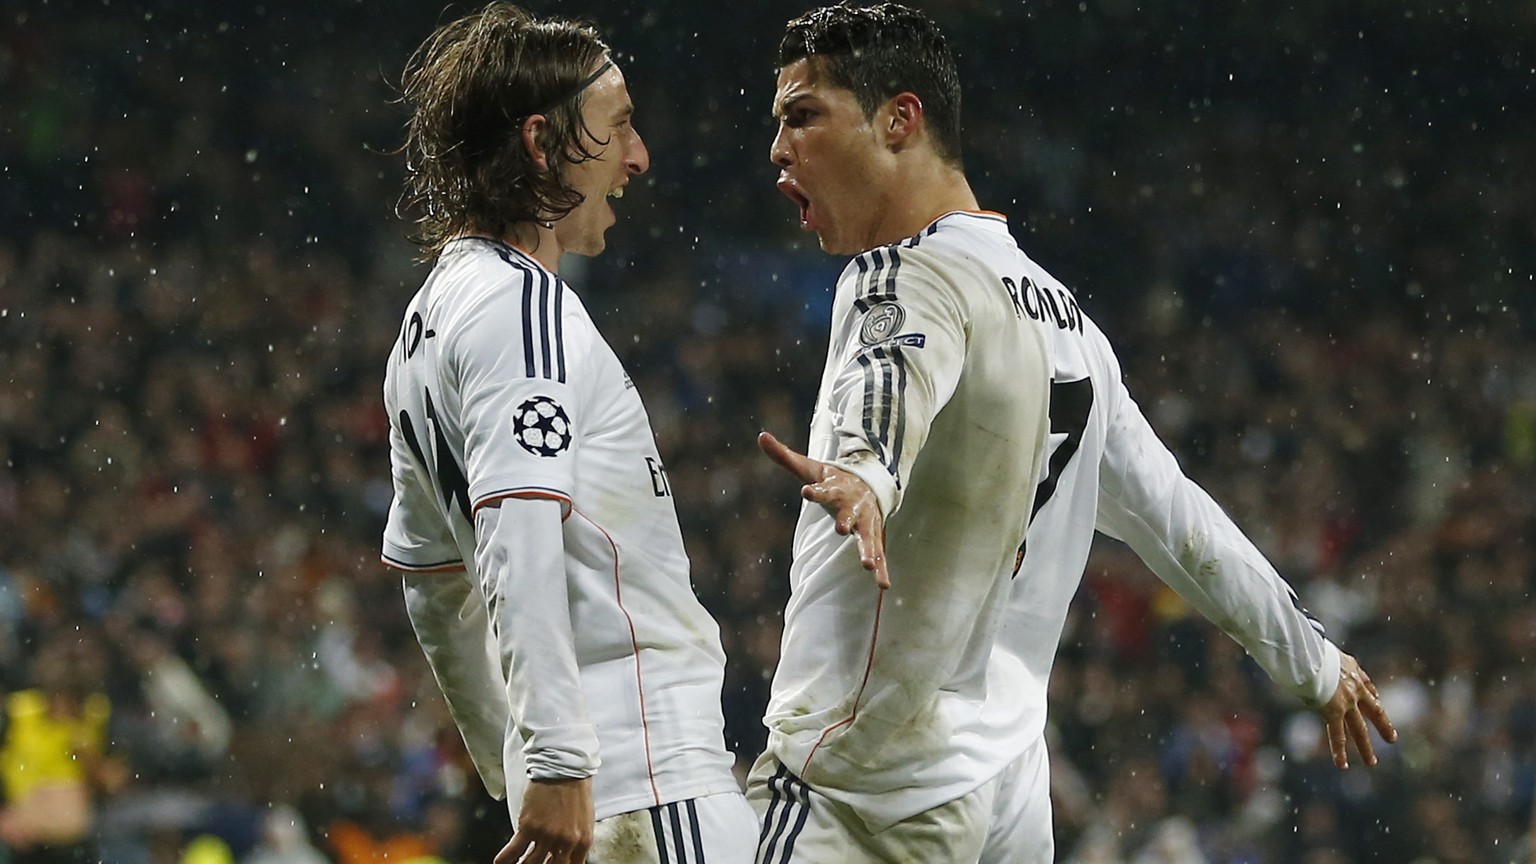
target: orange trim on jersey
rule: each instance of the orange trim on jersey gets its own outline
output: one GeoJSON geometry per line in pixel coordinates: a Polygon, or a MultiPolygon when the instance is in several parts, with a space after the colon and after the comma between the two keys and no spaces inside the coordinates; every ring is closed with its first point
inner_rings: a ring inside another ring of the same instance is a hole
{"type": "Polygon", "coordinates": [[[886,589],[881,588],[878,595],[867,663],[850,715],[843,720],[826,728],[813,747],[804,762],[800,771],[801,776],[805,776],[810,763],[816,752],[828,736],[840,727],[851,724],[856,719],[859,704],[871,673],[877,645],[879,625],[886,589]]]}
{"type": "Polygon", "coordinates": [[[443,565],[432,567],[419,568],[402,566],[381,556],[380,562],[390,569],[402,572],[419,573],[457,572],[466,570],[465,565],[461,562],[454,564],[443,565]]]}
{"type": "Polygon", "coordinates": [[[652,789],[655,806],[662,806],[659,790],[656,784],[654,765],[652,757],[650,736],[645,706],[644,689],[640,660],[640,648],[632,617],[622,602],[618,547],[606,530],[592,519],[572,506],[572,512],[579,515],[601,533],[609,543],[614,555],[614,577],[615,599],[628,624],[635,660],[635,670],[637,690],[642,726],[642,735],[646,756],[648,778],[652,789]]]}
{"type": "Polygon", "coordinates": [[[570,517],[570,511],[575,509],[573,503],[569,497],[552,493],[529,491],[517,491],[490,496],[476,503],[472,509],[471,516],[472,520],[482,507],[510,498],[549,500],[558,501],[567,506],[562,509],[562,523],[570,517]]]}
{"type": "Polygon", "coordinates": [[[962,209],[954,212],[959,212],[997,217],[1006,220],[1007,216],[1001,212],[984,209],[978,209],[974,210],[966,209],[962,209]]]}

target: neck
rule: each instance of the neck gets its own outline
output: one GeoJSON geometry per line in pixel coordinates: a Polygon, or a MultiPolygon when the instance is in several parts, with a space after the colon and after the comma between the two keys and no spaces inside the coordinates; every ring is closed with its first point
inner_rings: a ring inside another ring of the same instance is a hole
{"type": "Polygon", "coordinates": [[[899,183],[892,184],[893,193],[882,206],[883,217],[876,226],[875,235],[868,248],[886,245],[916,234],[940,216],[958,210],[979,210],[978,202],[962,171],[935,160],[929,163],[911,166],[899,183]]]}
{"type": "Polygon", "coordinates": [[[521,222],[510,226],[509,230],[500,237],[501,240],[523,251],[552,273],[558,275],[559,262],[562,252],[560,244],[553,227],[547,227],[537,222],[521,222]]]}

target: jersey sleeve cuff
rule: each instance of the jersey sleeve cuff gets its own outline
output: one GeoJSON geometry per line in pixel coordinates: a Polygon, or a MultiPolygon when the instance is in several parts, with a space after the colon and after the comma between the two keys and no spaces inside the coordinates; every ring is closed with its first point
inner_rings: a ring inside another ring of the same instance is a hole
{"type": "Polygon", "coordinates": [[[1311,691],[1302,696],[1309,706],[1318,707],[1329,701],[1337,690],[1341,674],[1341,651],[1332,641],[1325,638],[1323,642],[1321,667],[1313,682],[1311,691]]]}
{"type": "MultiPolygon", "coordinates": [[[[523,754],[528,777],[533,780],[573,780],[584,779],[595,774],[600,765],[600,760],[597,755],[597,737],[594,729],[589,726],[578,726],[567,730],[561,737],[569,739],[559,744],[539,746],[535,740],[524,747],[523,754]]],[[[552,737],[549,732],[539,737],[552,737]]]]}
{"type": "Polygon", "coordinates": [[[852,473],[865,483],[874,494],[880,507],[882,516],[888,519],[900,503],[900,496],[896,481],[884,464],[872,453],[866,451],[838,458],[833,464],[837,467],[852,473]]]}

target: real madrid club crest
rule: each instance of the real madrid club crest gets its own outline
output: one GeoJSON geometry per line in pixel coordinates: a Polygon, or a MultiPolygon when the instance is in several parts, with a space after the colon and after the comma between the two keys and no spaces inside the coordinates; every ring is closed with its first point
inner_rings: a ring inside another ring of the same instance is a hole
{"type": "Polygon", "coordinates": [[[558,402],[548,396],[534,396],[524,401],[513,414],[512,425],[515,440],[528,452],[541,457],[553,457],[568,450],[573,434],[568,416],[558,402]]]}
{"type": "Polygon", "coordinates": [[[905,320],[906,314],[902,306],[895,302],[886,301],[872,305],[864,317],[859,336],[864,345],[873,345],[887,340],[898,334],[905,320]]]}

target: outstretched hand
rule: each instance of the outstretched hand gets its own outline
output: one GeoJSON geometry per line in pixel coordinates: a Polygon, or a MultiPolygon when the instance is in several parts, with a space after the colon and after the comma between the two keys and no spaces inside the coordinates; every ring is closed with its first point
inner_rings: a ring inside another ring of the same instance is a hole
{"type": "Polygon", "coordinates": [[[1368,767],[1378,764],[1370,739],[1368,721],[1374,726],[1386,742],[1395,743],[1398,737],[1385,709],[1381,704],[1377,688],[1353,656],[1341,651],[1339,684],[1333,696],[1317,710],[1325,720],[1330,748],[1334,763],[1340,770],[1349,768],[1348,743],[1351,739],[1368,767]]]}
{"type": "Polygon", "coordinates": [[[863,567],[874,574],[876,583],[882,590],[890,587],[884,548],[885,533],[883,515],[874,492],[857,475],[832,465],[812,459],[790,448],[766,430],[758,435],[759,446],[767,456],[805,484],[801,491],[803,499],[822,505],[834,516],[837,533],[844,535],[854,534],[863,567]]]}

